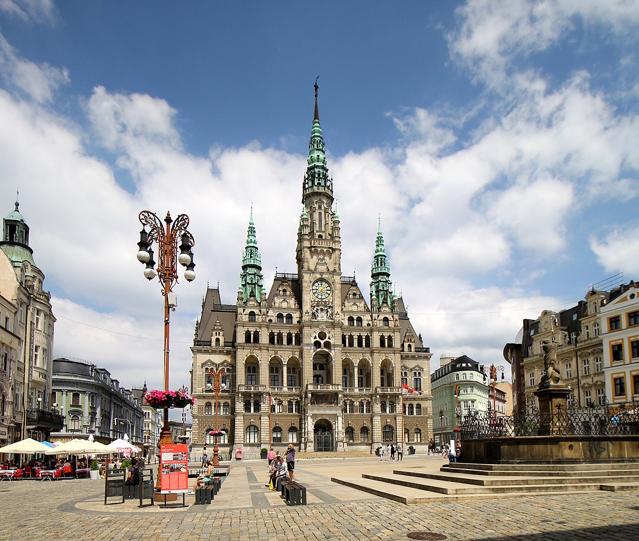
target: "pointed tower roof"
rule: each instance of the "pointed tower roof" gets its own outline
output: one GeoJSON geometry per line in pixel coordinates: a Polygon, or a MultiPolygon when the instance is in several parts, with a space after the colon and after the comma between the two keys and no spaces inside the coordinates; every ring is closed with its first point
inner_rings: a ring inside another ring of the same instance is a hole
{"type": "Polygon", "coordinates": [[[322,194],[328,198],[332,205],[333,197],[333,185],[332,180],[329,176],[325,151],[325,146],[319,117],[318,94],[319,87],[316,79],[314,85],[314,114],[307,161],[307,168],[303,184],[303,195],[302,202],[305,203],[308,197],[312,194],[322,194]]]}
{"type": "Polygon", "coordinates": [[[29,245],[29,227],[19,209],[19,201],[16,199],[14,210],[7,214],[3,221],[3,232],[0,241],[0,248],[11,261],[14,266],[20,266],[24,261],[28,261],[31,265],[35,265],[33,258],[33,251],[29,245]]]}
{"type": "Polygon", "coordinates": [[[393,287],[390,278],[390,267],[387,261],[387,256],[385,250],[384,239],[381,226],[381,217],[379,217],[374,254],[371,269],[371,282],[370,286],[371,298],[371,305],[379,308],[386,303],[392,310],[394,307],[394,302],[395,296],[393,292],[393,287]]]}
{"type": "Polygon", "coordinates": [[[261,258],[256,237],[256,230],[253,217],[253,210],[251,204],[251,208],[246,241],[242,262],[241,284],[240,288],[242,295],[242,299],[245,303],[253,296],[259,303],[263,294],[263,279],[261,263],[261,258]]]}

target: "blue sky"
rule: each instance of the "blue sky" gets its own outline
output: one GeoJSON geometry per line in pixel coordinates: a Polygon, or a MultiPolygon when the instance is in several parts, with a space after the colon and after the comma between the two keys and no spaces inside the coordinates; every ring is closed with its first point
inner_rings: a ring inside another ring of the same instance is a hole
{"type": "Polygon", "coordinates": [[[159,385],[160,326],[156,325],[162,300],[156,287],[145,282],[133,257],[139,209],[190,213],[197,242],[198,281],[177,286],[180,306],[175,316],[173,381],[187,384],[193,323],[207,282],[220,283],[225,301],[234,303],[249,206],[253,200],[267,284],[275,269],[294,271],[294,251],[304,162],[311,122],[313,79],[320,74],[320,111],[341,215],[344,240],[343,273],[355,271],[366,291],[377,216],[381,212],[396,287],[403,293],[415,325],[433,351],[433,369],[441,353],[467,354],[483,363],[500,362],[502,345],[514,337],[524,317],[536,317],[543,308],[560,309],[578,301],[590,284],[617,272],[627,281],[639,277],[639,242],[635,209],[639,192],[639,135],[638,2],[588,0],[429,2],[324,2],[320,4],[245,2],[138,2],[132,3],[5,0],[0,1],[0,145],[0,193],[8,213],[18,186],[38,262],[47,275],[56,314],[56,354],[82,357],[109,368],[128,386],[144,378],[159,385]]]}

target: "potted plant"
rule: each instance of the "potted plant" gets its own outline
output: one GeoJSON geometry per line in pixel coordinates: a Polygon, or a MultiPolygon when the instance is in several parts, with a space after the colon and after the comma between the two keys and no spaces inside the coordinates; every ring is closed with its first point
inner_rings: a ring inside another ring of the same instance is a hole
{"type": "Polygon", "coordinates": [[[261,448],[260,454],[260,458],[262,459],[266,459],[267,458],[268,450],[267,448],[261,448]]]}
{"type": "Polygon", "coordinates": [[[144,398],[147,404],[155,408],[171,408],[175,407],[180,408],[195,404],[195,398],[190,395],[186,389],[180,389],[176,391],[172,390],[165,391],[157,390],[148,391],[144,396],[144,398]]]}
{"type": "Polygon", "coordinates": [[[408,454],[411,455],[415,454],[416,451],[414,445],[413,447],[412,445],[408,447],[408,454]]]}
{"type": "Polygon", "coordinates": [[[96,480],[100,480],[99,464],[97,460],[93,459],[90,463],[90,479],[96,480]]]}

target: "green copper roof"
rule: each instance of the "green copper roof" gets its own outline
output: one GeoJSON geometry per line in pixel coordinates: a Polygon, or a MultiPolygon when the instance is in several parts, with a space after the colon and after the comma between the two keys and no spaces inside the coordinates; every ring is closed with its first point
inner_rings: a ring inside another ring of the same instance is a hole
{"type": "Polygon", "coordinates": [[[246,241],[242,263],[241,283],[240,288],[242,292],[242,298],[244,302],[248,301],[250,297],[255,297],[259,303],[263,293],[263,280],[260,255],[256,237],[256,230],[253,218],[252,205],[251,209],[246,241]]]}
{"type": "Polygon", "coordinates": [[[308,193],[323,193],[329,197],[332,203],[333,195],[333,191],[332,180],[329,176],[326,158],[324,141],[319,118],[318,95],[318,85],[316,80],[314,87],[315,93],[315,99],[314,116],[309,147],[309,151],[307,161],[307,168],[303,184],[303,202],[308,193]]]}
{"type": "Polygon", "coordinates": [[[378,228],[376,237],[375,250],[372,263],[371,272],[372,281],[370,287],[372,301],[379,307],[385,304],[392,308],[394,307],[394,300],[395,296],[393,292],[392,282],[390,280],[390,266],[388,265],[383,236],[381,228],[381,217],[378,221],[378,228]]]}
{"type": "Polygon", "coordinates": [[[17,244],[8,244],[4,243],[0,245],[0,249],[4,252],[14,266],[18,266],[22,264],[22,262],[26,261],[35,266],[35,264],[31,250],[31,249],[23,245],[17,244]]]}
{"type": "Polygon", "coordinates": [[[19,203],[17,200],[15,203],[15,209],[8,214],[4,219],[7,220],[20,221],[18,222],[26,223],[24,218],[19,211],[19,203]]]}

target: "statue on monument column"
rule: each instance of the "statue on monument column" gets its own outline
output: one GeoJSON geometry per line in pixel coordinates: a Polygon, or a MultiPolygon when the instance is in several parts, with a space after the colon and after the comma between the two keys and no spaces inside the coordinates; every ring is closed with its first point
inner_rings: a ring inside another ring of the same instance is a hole
{"type": "Polygon", "coordinates": [[[557,385],[561,383],[561,375],[559,371],[556,367],[557,359],[557,344],[553,342],[543,342],[542,347],[544,354],[544,373],[540,382],[540,387],[553,385],[557,385]]]}

